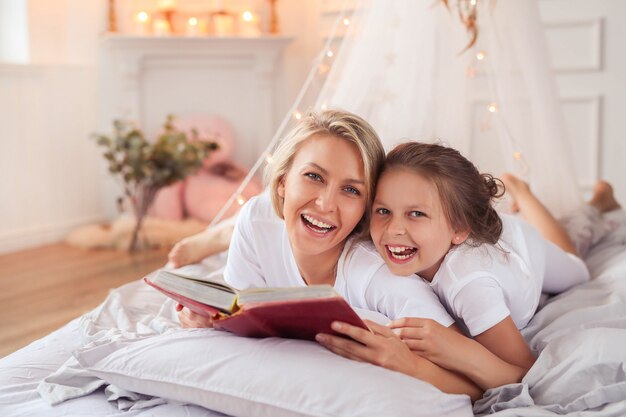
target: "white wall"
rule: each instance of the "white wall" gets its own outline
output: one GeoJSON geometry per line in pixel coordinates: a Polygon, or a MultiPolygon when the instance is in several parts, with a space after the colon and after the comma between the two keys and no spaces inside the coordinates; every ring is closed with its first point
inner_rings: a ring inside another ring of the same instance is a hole
{"type": "MultiPolygon", "coordinates": [[[[89,134],[98,129],[97,74],[99,36],[106,28],[106,0],[29,0],[31,67],[0,65],[0,190],[3,196],[0,202],[0,253],[60,240],[74,225],[104,220],[117,191],[103,186],[106,176],[99,151],[89,139],[89,134]]],[[[619,198],[626,203],[626,179],[622,162],[626,154],[626,145],[622,138],[626,131],[626,66],[622,40],[626,38],[626,2],[619,0],[540,0],[541,10],[560,60],[585,60],[600,47],[600,67],[572,71],[556,70],[558,84],[564,100],[564,109],[581,163],[584,183],[605,177],[615,184],[619,198]],[[601,35],[597,40],[585,23],[600,21],[601,35]],[[567,40],[568,23],[572,29],[582,29],[567,40]],[[587,149],[597,149],[597,157],[587,149]]],[[[295,38],[285,51],[277,91],[279,116],[289,108],[299,89],[343,0],[279,0],[278,5],[282,32],[295,38]]],[[[133,12],[152,4],[151,0],[118,0],[118,20],[122,29],[130,20],[133,12]]],[[[267,13],[265,0],[233,0],[224,3],[242,8],[249,4],[259,13],[267,13]]],[[[199,0],[179,0],[178,5],[191,12],[216,3],[199,0]]]]}

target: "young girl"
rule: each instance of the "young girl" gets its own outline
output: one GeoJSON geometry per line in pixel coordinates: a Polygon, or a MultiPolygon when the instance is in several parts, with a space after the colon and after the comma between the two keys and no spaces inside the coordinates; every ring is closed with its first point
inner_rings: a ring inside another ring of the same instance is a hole
{"type": "MultiPolygon", "coordinates": [[[[302,286],[316,284],[330,284],[353,306],[379,312],[392,319],[403,317],[425,317],[445,328],[454,323],[430,287],[424,282],[393,275],[371,244],[358,243],[359,236],[368,234],[372,198],[378,171],[384,159],[384,151],[375,132],[363,119],[349,113],[329,110],[321,113],[307,115],[283,141],[275,152],[267,173],[269,191],[248,201],[240,211],[232,236],[224,276],[227,282],[236,288],[302,286]]],[[[411,375],[418,376],[449,393],[465,393],[476,399],[481,393],[480,389],[463,377],[441,368],[411,352],[401,341],[403,349],[386,366],[401,371],[404,364],[413,363],[411,375]]],[[[183,327],[208,327],[212,322],[179,306],[179,317],[183,327]]]]}
{"type": "Polygon", "coordinates": [[[398,146],[388,154],[378,185],[373,205],[370,234],[375,246],[393,273],[406,276],[415,274],[431,286],[447,309],[465,330],[468,338],[430,320],[411,318],[393,321],[389,328],[373,325],[374,335],[348,325],[336,323],[334,329],[360,342],[320,334],[318,341],[343,356],[381,364],[398,349],[394,339],[398,335],[413,351],[444,368],[463,374],[484,389],[519,381],[536,360],[519,332],[530,321],[538,305],[541,292],[557,293],[590,279],[588,270],[563,229],[520,180],[510,175],[503,178],[520,211],[543,235],[530,225],[511,216],[496,214],[491,201],[501,195],[499,180],[480,172],[456,150],[433,144],[407,143],[398,146]]]}

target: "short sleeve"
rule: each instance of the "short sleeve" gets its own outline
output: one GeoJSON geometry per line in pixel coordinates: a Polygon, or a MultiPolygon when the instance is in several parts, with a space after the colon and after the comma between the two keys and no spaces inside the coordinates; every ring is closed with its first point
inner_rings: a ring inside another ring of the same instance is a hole
{"type": "Polygon", "coordinates": [[[266,287],[267,285],[262,273],[255,244],[254,233],[252,218],[254,201],[250,200],[240,211],[233,233],[228,253],[226,265],[224,272],[224,279],[229,285],[237,289],[242,290],[251,287],[266,287]]]}
{"type": "Polygon", "coordinates": [[[450,305],[456,316],[460,318],[464,323],[472,337],[480,334],[499,323],[507,317],[511,315],[510,311],[505,301],[505,297],[501,287],[495,279],[490,277],[480,277],[472,280],[459,289],[450,301],[450,305]]]}
{"type": "Polygon", "coordinates": [[[394,275],[383,265],[376,272],[370,281],[365,293],[365,297],[369,308],[381,312],[392,320],[404,317],[412,317],[432,319],[445,326],[449,326],[455,322],[445,309],[430,286],[417,277],[402,277],[394,275]]]}

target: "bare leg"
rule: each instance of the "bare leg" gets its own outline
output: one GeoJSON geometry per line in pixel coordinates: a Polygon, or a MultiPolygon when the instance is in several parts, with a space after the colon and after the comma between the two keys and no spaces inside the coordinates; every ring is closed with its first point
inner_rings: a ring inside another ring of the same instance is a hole
{"type": "Polygon", "coordinates": [[[597,209],[601,213],[603,213],[619,209],[621,207],[617,200],[615,199],[612,186],[606,181],[600,181],[594,186],[593,195],[589,203],[589,204],[597,209]]]}
{"type": "Polygon", "coordinates": [[[198,262],[209,256],[228,249],[232,235],[237,216],[235,215],[226,219],[212,227],[192,236],[183,239],[175,245],[169,253],[168,260],[174,267],[179,267],[198,262]]]}
{"type": "Polygon", "coordinates": [[[537,198],[531,191],[527,183],[509,173],[504,173],[501,178],[505,185],[507,191],[514,200],[514,204],[518,209],[523,218],[540,231],[543,237],[555,244],[565,251],[572,254],[579,256],[579,254],[565,230],[548,210],[537,198]]]}

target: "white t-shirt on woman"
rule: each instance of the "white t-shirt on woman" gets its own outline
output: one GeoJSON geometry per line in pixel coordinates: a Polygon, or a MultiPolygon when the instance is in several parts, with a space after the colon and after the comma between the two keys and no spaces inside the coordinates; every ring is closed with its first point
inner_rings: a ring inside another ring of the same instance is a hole
{"type": "MultiPolygon", "coordinates": [[[[391,319],[406,317],[417,317],[433,319],[445,326],[451,325],[453,321],[431,288],[421,280],[414,277],[401,277],[393,275],[371,243],[356,243],[352,246],[349,242],[345,247],[339,259],[334,289],[354,307],[379,312],[391,319]]],[[[239,214],[230,246],[224,276],[228,284],[239,289],[251,287],[276,287],[305,286],[306,284],[299,272],[290,244],[284,222],[274,212],[269,194],[265,192],[247,202],[239,214]]]]}

